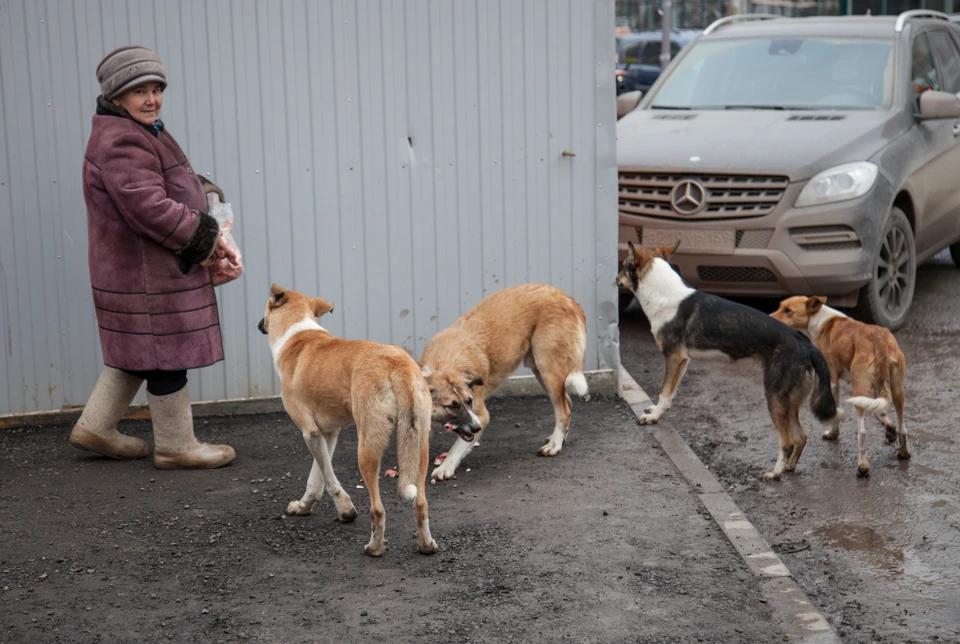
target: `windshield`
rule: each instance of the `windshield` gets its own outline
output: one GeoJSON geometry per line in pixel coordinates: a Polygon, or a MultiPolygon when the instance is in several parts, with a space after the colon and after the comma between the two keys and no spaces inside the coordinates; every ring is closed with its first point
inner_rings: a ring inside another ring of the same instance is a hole
{"type": "Polygon", "coordinates": [[[788,39],[729,39],[700,42],[681,60],[654,97],[651,107],[663,109],[880,109],[890,106],[893,83],[893,42],[886,40],[816,38],[792,38],[788,39]]]}

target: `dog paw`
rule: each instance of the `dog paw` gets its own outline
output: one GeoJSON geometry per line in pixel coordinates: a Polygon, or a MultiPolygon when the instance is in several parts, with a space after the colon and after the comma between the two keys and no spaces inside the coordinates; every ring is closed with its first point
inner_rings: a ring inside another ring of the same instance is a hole
{"type": "Polygon", "coordinates": [[[355,507],[350,507],[347,511],[342,513],[338,512],[338,521],[342,523],[351,523],[356,519],[358,515],[355,507]]]}
{"type": "Polygon", "coordinates": [[[286,508],[286,515],[297,515],[302,516],[311,514],[312,509],[299,501],[291,501],[286,508]]]}
{"type": "Polygon", "coordinates": [[[865,478],[869,477],[869,467],[858,466],[857,473],[857,478],[865,478]]]}
{"type": "Polygon", "coordinates": [[[418,544],[418,548],[420,553],[425,555],[429,555],[434,554],[439,550],[438,546],[435,540],[431,539],[428,544],[424,545],[422,544],[418,544]]]}
{"type": "Polygon", "coordinates": [[[543,456],[554,456],[561,451],[561,446],[554,445],[551,441],[546,444],[538,450],[538,455],[543,456]]]}
{"type": "Polygon", "coordinates": [[[771,471],[772,472],[766,472],[761,475],[761,479],[765,481],[778,481],[781,479],[781,475],[771,471]]]}
{"type": "Polygon", "coordinates": [[[455,474],[455,468],[447,466],[447,460],[443,464],[433,470],[431,474],[431,479],[442,480],[446,480],[453,479],[455,474]]]}
{"type": "Polygon", "coordinates": [[[896,426],[891,426],[893,427],[887,426],[885,433],[885,438],[887,443],[892,443],[896,441],[898,436],[896,426]]]}
{"type": "Polygon", "coordinates": [[[640,415],[637,419],[637,423],[641,425],[650,425],[658,423],[660,416],[652,413],[647,413],[640,415]]]}
{"type": "Polygon", "coordinates": [[[379,557],[383,555],[386,550],[386,547],[388,543],[385,538],[379,546],[375,546],[372,542],[365,545],[363,550],[366,555],[373,557],[379,557]]]}
{"type": "Polygon", "coordinates": [[[909,451],[903,450],[898,450],[897,457],[898,459],[903,460],[907,460],[911,458],[911,455],[909,451]]]}
{"type": "Polygon", "coordinates": [[[839,429],[831,429],[826,431],[822,435],[823,440],[835,441],[839,438],[839,429]]]}

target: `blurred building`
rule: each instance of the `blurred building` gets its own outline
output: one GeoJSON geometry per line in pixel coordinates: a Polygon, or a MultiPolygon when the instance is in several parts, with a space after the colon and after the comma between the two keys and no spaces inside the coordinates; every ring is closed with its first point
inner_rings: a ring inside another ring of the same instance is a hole
{"type": "MultiPolygon", "coordinates": [[[[672,0],[672,27],[679,29],[705,27],[718,18],[739,13],[762,13],[801,17],[806,16],[852,14],[894,15],[910,9],[928,9],[952,13],[960,10],[960,0],[672,0]]],[[[616,0],[616,24],[618,33],[656,29],[660,28],[660,15],[661,0],[616,0]]]]}

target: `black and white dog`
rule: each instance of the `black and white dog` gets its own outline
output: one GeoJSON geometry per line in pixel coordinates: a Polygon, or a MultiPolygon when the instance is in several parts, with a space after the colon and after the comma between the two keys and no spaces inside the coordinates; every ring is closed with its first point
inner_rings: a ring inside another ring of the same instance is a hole
{"type": "Polygon", "coordinates": [[[629,252],[617,277],[616,284],[632,290],[650,322],[652,333],[666,360],[665,376],[658,403],[637,419],[640,424],[656,424],[671,405],[690,358],[731,361],[747,358],[757,358],[763,366],[763,383],[768,409],[779,434],[780,449],[774,470],[763,474],[764,480],[780,480],[783,471],[794,471],[806,442],[806,436],[799,422],[799,409],[812,390],[811,409],[820,422],[830,422],[837,414],[836,403],[831,390],[829,369],[821,352],[801,333],[757,310],[692,288],[673,270],[668,261],[679,245],[678,241],[675,245],[651,250],[639,250],[629,243],[629,252]]]}

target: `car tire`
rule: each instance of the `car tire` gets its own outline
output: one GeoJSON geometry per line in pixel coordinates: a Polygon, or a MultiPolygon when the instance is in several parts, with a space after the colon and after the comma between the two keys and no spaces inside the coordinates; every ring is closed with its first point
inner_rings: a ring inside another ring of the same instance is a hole
{"type": "Polygon", "coordinates": [[[872,264],[871,279],[860,291],[855,316],[863,321],[896,330],[903,326],[908,316],[915,289],[917,263],[914,236],[908,219],[901,209],[893,207],[883,230],[872,264]]]}
{"type": "Polygon", "coordinates": [[[955,266],[960,267],[960,241],[950,246],[950,254],[955,266]]]}

